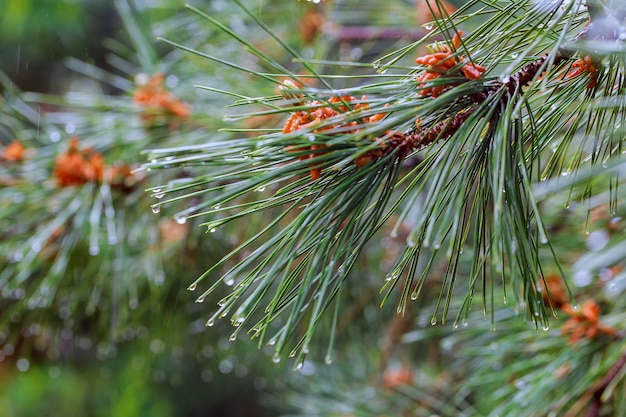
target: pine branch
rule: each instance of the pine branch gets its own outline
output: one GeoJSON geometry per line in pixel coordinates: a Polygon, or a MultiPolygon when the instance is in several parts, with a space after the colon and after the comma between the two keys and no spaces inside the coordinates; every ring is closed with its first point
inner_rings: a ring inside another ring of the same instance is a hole
{"type": "MultiPolygon", "coordinates": [[[[399,74],[379,74],[380,81],[339,90],[315,88],[306,83],[312,79],[327,86],[335,78],[314,72],[308,77],[296,76],[293,70],[273,74],[220,59],[224,63],[280,86],[280,93],[250,100],[262,109],[234,116],[231,120],[289,115],[281,130],[269,127],[263,135],[150,152],[154,162],[143,165],[151,170],[173,166],[210,166],[213,170],[182,187],[158,187],[169,197],[155,204],[156,208],[193,196],[201,200],[178,214],[185,218],[212,216],[203,224],[210,232],[243,217],[264,211],[281,213],[191,285],[193,290],[216,269],[236,259],[235,266],[197,298],[200,303],[223,282],[235,282],[232,294],[224,298],[208,323],[230,314],[237,333],[250,319],[252,336],[264,341],[273,321],[282,316],[287,322],[268,339],[275,345],[277,360],[291,337],[300,337],[295,351],[301,364],[325,311],[333,306],[359,253],[391,216],[398,215],[393,231],[406,221],[421,194],[427,203],[414,221],[405,248],[386,278],[383,302],[392,296],[396,283],[406,276],[397,310],[403,312],[409,299],[417,299],[435,259],[447,259],[441,291],[435,303],[432,322],[447,320],[466,246],[471,247],[468,289],[453,325],[465,321],[477,288],[482,288],[482,310],[494,327],[495,280],[512,284],[516,300],[538,327],[548,328],[548,315],[540,295],[543,278],[540,249],[544,244],[561,270],[532,188],[534,181],[557,174],[572,154],[567,149],[584,126],[579,123],[589,110],[584,104],[572,109],[570,104],[586,94],[586,104],[595,93],[617,94],[622,65],[616,60],[606,69],[597,69],[590,60],[573,60],[572,45],[586,18],[575,2],[548,10],[521,2],[484,12],[493,15],[463,40],[456,26],[462,13],[437,21],[437,30],[430,35],[447,40],[430,45],[430,54],[417,58],[419,66],[410,71],[393,65],[429,37],[388,55],[378,71],[397,70],[399,74]],[[540,157],[556,140],[558,148],[544,169],[540,157]],[[406,170],[404,161],[420,152],[424,158],[416,168],[406,170]],[[507,35],[500,38],[486,35],[501,26],[507,35]],[[250,254],[243,260],[237,254],[249,248],[250,254]],[[569,128],[571,115],[578,115],[569,128]]],[[[271,68],[281,71],[286,67],[238,35],[235,40],[250,47],[254,55],[271,68]]],[[[249,10],[237,2],[266,33],[272,33],[249,10]]],[[[593,123],[598,137],[606,137],[599,118],[593,123]]],[[[294,50],[286,49],[297,61],[307,63],[294,50]]],[[[213,17],[208,21],[223,28],[213,17]]],[[[213,60],[217,58],[192,51],[213,60]]]]}

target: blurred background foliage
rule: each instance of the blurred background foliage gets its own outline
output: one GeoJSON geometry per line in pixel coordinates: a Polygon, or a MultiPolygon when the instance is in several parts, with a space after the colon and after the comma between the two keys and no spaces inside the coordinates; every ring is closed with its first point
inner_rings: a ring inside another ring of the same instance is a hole
{"type": "MultiPolygon", "coordinates": [[[[220,321],[207,330],[207,310],[186,288],[204,271],[241,242],[263,220],[254,217],[207,235],[193,219],[178,222],[174,215],[187,207],[184,202],[151,211],[160,194],[155,185],[171,182],[182,183],[202,173],[202,167],[137,174],[122,192],[106,181],[61,188],[55,175],[58,158],[66,153],[72,136],[80,138],[80,147],[102,154],[106,165],[136,167],[144,161],[146,149],[195,144],[234,137],[233,133],[220,130],[234,98],[196,89],[195,84],[255,96],[276,94],[275,85],[157,41],[159,36],[246,67],[269,70],[229,36],[191,13],[178,0],[90,1],[0,0],[0,67],[4,74],[0,83],[0,140],[3,151],[17,138],[27,148],[21,160],[0,159],[0,408],[14,417],[68,415],[95,416],[273,416],[277,414],[311,416],[428,416],[533,415],[528,401],[552,401],[545,396],[567,378],[586,382],[576,390],[565,384],[558,394],[577,416],[589,401],[588,389],[625,348],[607,336],[573,345],[558,330],[570,318],[563,313],[546,332],[520,320],[513,305],[499,309],[494,334],[478,308],[459,329],[431,325],[430,304],[411,304],[406,316],[396,316],[393,301],[380,308],[380,289],[391,262],[404,247],[407,233],[391,238],[388,230],[381,230],[380,239],[369,243],[343,299],[332,366],[324,363],[325,344],[311,348],[322,352],[294,373],[291,361],[271,363],[271,347],[245,341],[231,342],[232,327],[220,321]],[[161,92],[169,104],[188,105],[188,115],[136,101],[137,90],[162,73],[161,92]]],[[[431,17],[423,2],[352,0],[318,2],[257,0],[246,2],[282,39],[308,59],[319,60],[320,73],[377,75],[369,63],[421,37],[431,17]]],[[[624,321],[623,208],[608,215],[613,193],[564,208],[566,197],[546,195],[542,203],[554,244],[572,276],[577,300],[597,299],[607,325],[619,327],[624,321]]],[[[193,2],[199,8],[222,22],[295,73],[304,69],[228,0],[193,2]]],[[[282,116],[262,116],[228,124],[247,129],[282,125],[282,116]]],[[[626,409],[623,380],[611,389],[614,410],[626,409]]],[[[436,275],[424,290],[423,300],[435,300],[441,284],[436,275]]],[[[338,89],[364,80],[357,78],[336,78],[332,85],[338,89]]],[[[208,301],[214,304],[229,292],[225,289],[208,301]]],[[[559,268],[548,263],[545,273],[556,274],[559,268]]],[[[413,65],[412,55],[401,63],[413,65]]]]}

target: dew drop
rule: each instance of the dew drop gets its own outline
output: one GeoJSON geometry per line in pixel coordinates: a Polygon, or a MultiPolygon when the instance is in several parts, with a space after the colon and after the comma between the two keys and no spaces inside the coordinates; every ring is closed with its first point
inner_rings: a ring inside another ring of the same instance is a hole
{"type": "Polygon", "coordinates": [[[204,295],[202,295],[195,300],[196,303],[200,303],[204,302],[206,296],[204,295]]]}
{"type": "Polygon", "coordinates": [[[265,191],[265,187],[263,186],[259,187],[254,191],[261,192],[265,191]]]}
{"type": "Polygon", "coordinates": [[[593,274],[588,270],[578,270],[573,274],[572,278],[573,284],[579,287],[585,287],[589,285],[593,282],[593,274]]]}
{"type": "Polygon", "coordinates": [[[24,358],[21,358],[17,360],[16,365],[19,371],[21,372],[25,372],[30,368],[30,364],[29,360],[24,358]]]}
{"type": "Polygon", "coordinates": [[[237,335],[238,334],[234,333],[230,335],[229,340],[230,342],[231,340],[231,342],[236,340],[237,339],[237,335]]]}
{"type": "Polygon", "coordinates": [[[190,291],[195,291],[197,287],[197,283],[192,283],[187,289],[190,291]]]}
{"type": "Polygon", "coordinates": [[[325,363],[328,365],[332,364],[332,359],[328,354],[325,358],[325,363]]]}
{"type": "Polygon", "coordinates": [[[212,228],[210,228],[209,231],[210,233],[214,233],[216,232],[216,228],[214,227],[212,228]]]}
{"type": "Polygon", "coordinates": [[[90,245],[89,249],[89,253],[91,256],[95,256],[99,254],[100,252],[99,246],[97,245],[90,245]]]}
{"type": "Polygon", "coordinates": [[[180,216],[178,215],[174,217],[174,218],[176,222],[177,223],[181,225],[186,223],[187,219],[185,216],[180,216]]]}
{"type": "Polygon", "coordinates": [[[417,300],[418,296],[418,294],[416,293],[412,293],[411,296],[411,300],[413,300],[413,301],[417,300]]]}
{"type": "Polygon", "coordinates": [[[274,356],[272,360],[274,364],[275,363],[279,363],[281,359],[280,358],[279,356],[274,356]]]}
{"type": "Polygon", "coordinates": [[[215,204],[213,207],[213,209],[217,210],[220,209],[221,205],[219,204],[215,204]]]}
{"type": "Polygon", "coordinates": [[[231,278],[226,280],[225,279],[224,284],[227,286],[232,286],[234,283],[234,279],[231,278]]]}
{"type": "Polygon", "coordinates": [[[276,344],[277,343],[277,339],[274,337],[270,339],[267,344],[271,346],[276,344]]]}
{"type": "Polygon", "coordinates": [[[215,322],[215,320],[216,319],[212,318],[210,319],[206,322],[206,326],[209,327],[210,327],[214,326],[215,322]]]}
{"type": "Polygon", "coordinates": [[[23,254],[20,252],[9,252],[7,255],[7,256],[9,263],[16,263],[22,261],[23,257],[23,254]]]}
{"type": "Polygon", "coordinates": [[[437,320],[436,317],[432,317],[430,322],[432,326],[435,326],[437,324],[437,320]]]}
{"type": "Polygon", "coordinates": [[[511,56],[514,60],[515,59],[519,56],[518,52],[513,52],[512,54],[511,52],[511,56]]]}
{"type": "Polygon", "coordinates": [[[544,331],[548,331],[550,328],[551,327],[547,324],[545,324],[542,326],[542,330],[544,331]]]}
{"type": "Polygon", "coordinates": [[[41,242],[35,241],[31,244],[31,250],[36,253],[40,252],[42,248],[41,242]]]}
{"type": "Polygon", "coordinates": [[[304,364],[303,362],[299,362],[295,367],[294,369],[296,370],[300,370],[302,369],[304,364]]]}
{"type": "Polygon", "coordinates": [[[160,212],[160,205],[155,204],[151,206],[152,212],[156,214],[160,212]]]}
{"type": "Polygon", "coordinates": [[[434,27],[435,26],[431,23],[426,23],[428,24],[424,24],[423,27],[424,29],[429,31],[433,29],[434,27]]]}

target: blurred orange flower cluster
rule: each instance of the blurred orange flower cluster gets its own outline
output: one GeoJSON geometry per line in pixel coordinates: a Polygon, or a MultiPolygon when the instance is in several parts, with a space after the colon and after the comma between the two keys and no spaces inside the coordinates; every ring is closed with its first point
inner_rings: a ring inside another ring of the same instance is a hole
{"type": "MultiPolygon", "coordinates": [[[[293,112],[287,120],[283,128],[283,133],[285,134],[300,130],[311,129],[313,133],[340,129],[340,133],[354,133],[365,125],[377,122],[385,117],[387,113],[380,113],[369,116],[364,116],[354,121],[339,120],[335,123],[323,123],[323,121],[339,115],[354,116],[357,112],[368,110],[367,96],[363,96],[350,110],[347,106],[358,100],[353,96],[344,96],[340,97],[331,97],[328,101],[329,106],[325,106],[318,100],[307,101],[306,105],[311,109],[293,112]]],[[[324,148],[325,145],[316,144],[309,146],[289,146],[285,149],[289,152],[299,152],[309,150],[313,151],[324,148]]],[[[375,156],[368,153],[354,161],[359,169],[375,156]]],[[[310,172],[311,178],[316,181],[321,175],[321,167],[312,166],[310,172]]],[[[314,153],[298,156],[302,160],[314,158],[318,153],[314,153]]],[[[382,150],[375,150],[381,154],[382,156],[382,150]]]]}
{"type": "Polygon", "coordinates": [[[2,152],[0,155],[0,160],[11,162],[20,162],[24,160],[25,154],[25,147],[20,141],[14,140],[2,150],[2,152]]]}
{"type": "MultiPolygon", "coordinates": [[[[442,77],[449,71],[461,63],[464,59],[460,56],[455,54],[461,44],[461,40],[462,32],[458,32],[452,39],[453,49],[446,45],[439,43],[430,48],[431,53],[416,59],[417,64],[426,66],[425,72],[418,77],[418,85],[421,89],[419,95],[437,97],[449,86],[443,84],[429,87],[424,86],[430,81],[442,77]]],[[[472,62],[468,62],[460,68],[461,72],[466,78],[474,80],[479,79],[485,71],[485,68],[472,62]]]]}
{"type": "Polygon", "coordinates": [[[600,311],[599,305],[594,300],[588,300],[583,304],[581,308],[575,309],[569,304],[563,305],[562,310],[571,317],[561,328],[561,335],[569,335],[569,343],[574,343],[584,338],[593,339],[601,333],[613,337],[618,336],[618,332],[613,328],[604,324],[599,321],[600,311]]]}
{"type": "Polygon", "coordinates": [[[401,367],[396,369],[386,369],[384,373],[382,382],[385,387],[390,388],[394,388],[405,385],[412,385],[414,380],[414,375],[413,371],[409,368],[405,367],[401,367]]]}
{"type": "Polygon", "coordinates": [[[113,185],[127,186],[127,178],[134,176],[127,165],[113,166],[105,167],[103,155],[90,148],[82,149],[79,148],[79,138],[72,137],[68,148],[66,152],[58,156],[55,163],[54,174],[60,186],[65,187],[82,185],[88,182],[101,182],[105,181],[113,185]]]}
{"type": "Polygon", "coordinates": [[[148,82],[139,86],[135,91],[133,97],[133,101],[147,110],[141,117],[146,121],[153,121],[156,116],[166,114],[173,115],[182,118],[186,118],[190,115],[190,110],[189,106],[174,96],[167,90],[163,84],[164,80],[164,75],[159,72],[150,78],[148,82]]]}

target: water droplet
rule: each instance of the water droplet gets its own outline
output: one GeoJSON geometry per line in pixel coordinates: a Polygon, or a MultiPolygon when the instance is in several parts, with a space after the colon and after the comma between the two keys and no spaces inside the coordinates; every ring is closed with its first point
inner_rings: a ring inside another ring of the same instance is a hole
{"type": "Polygon", "coordinates": [[[219,204],[215,204],[213,207],[213,209],[217,210],[220,209],[221,205],[219,204]]]}
{"type": "Polygon", "coordinates": [[[29,359],[21,358],[17,360],[16,365],[19,371],[22,372],[26,372],[30,367],[30,362],[27,360],[29,359]]]}
{"type": "Polygon", "coordinates": [[[302,369],[304,364],[303,362],[299,362],[298,365],[297,363],[294,369],[296,370],[300,370],[302,369]]]}
{"type": "Polygon", "coordinates": [[[406,242],[408,247],[412,248],[415,247],[416,243],[412,240],[409,240],[406,242]]]}
{"type": "Polygon", "coordinates": [[[325,358],[325,363],[328,365],[332,364],[332,359],[328,354],[325,358]]]}
{"type": "Polygon", "coordinates": [[[195,291],[197,287],[197,283],[192,283],[188,288],[189,291],[195,291]]]}
{"type": "Polygon", "coordinates": [[[579,310],[579,306],[576,302],[572,302],[571,305],[571,306],[574,311],[578,311],[579,310]]]}
{"type": "Polygon", "coordinates": [[[42,248],[42,246],[40,242],[38,241],[33,241],[31,245],[31,250],[36,253],[40,252],[42,248]]]}
{"type": "Polygon", "coordinates": [[[297,350],[296,349],[292,350],[289,354],[289,358],[291,358],[295,357],[295,356],[297,352],[297,350]]]}
{"type": "Polygon", "coordinates": [[[548,331],[550,328],[550,326],[546,323],[544,323],[542,327],[543,332],[544,331],[548,331]]]}
{"type": "Polygon", "coordinates": [[[162,199],[164,197],[164,193],[159,193],[157,194],[153,194],[153,196],[157,199],[162,199]]]}
{"type": "Polygon", "coordinates": [[[424,28],[424,29],[429,31],[433,29],[434,27],[433,23],[427,23],[421,26],[424,28]]]}
{"type": "Polygon", "coordinates": [[[514,59],[518,57],[519,56],[518,52],[513,52],[512,54],[511,52],[511,57],[514,59]]]}
{"type": "Polygon", "coordinates": [[[280,358],[279,356],[274,356],[272,360],[275,363],[279,363],[281,359],[280,358]]]}
{"type": "Polygon", "coordinates": [[[200,303],[204,302],[206,295],[202,294],[204,295],[202,295],[195,300],[196,303],[200,303]]]}
{"type": "Polygon", "coordinates": [[[230,335],[229,340],[230,342],[231,340],[231,342],[236,340],[237,336],[237,335],[238,334],[234,333],[230,335]]]}
{"type": "Polygon", "coordinates": [[[592,251],[598,251],[604,248],[608,244],[610,236],[606,230],[601,229],[591,232],[588,236],[586,240],[586,246],[592,251]]]}
{"type": "Polygon", "coordinates": [[[593,274],[588,270],[579,270],[574,273],[572,277],[572,281],[576,286],[581,287],[585,287],[589,285],[593,282],[593,274]]]}
{"type": "Polygon", "coordinates": [[[214,233],[216,232],[216,228],[214,227],[212,228],[210,228],[209,231],[210,233],[214,233]]]}
{"type": "Polygon", "coordinates": [[[173,88],[177,86],[179,81],[178,77],[175,75],[171,74],[166,77],[165,83],[169,88],[173,88]]]}
{"type": "Polygon", "coordinates": [[[10,263],[16,263],[22,261],[23,257],[23,254],[20,252],[10,252],[7,254],[7,258],[10,263]]]}
{"type": "Polygon", "coordinates": [[[174,221],[175,219],[176,223],[181,224],[181,225],[186,223],[187,219],[185,216],[176,215],[174,218],[174,221]]]}
{"type": "Polygon", "coordinates": [[[155,204],[151,206],[152,212],[156,214],[160,212],[160,205],[156,204],[155,204]]]}
{"type": "Polygon", "coordinates": [[[214,326],[215,322],[215,320],[216,319],[212,318],[210,319],[206,322],[206,326],[209,327],[210,327],[214,326]]]}
{"type": "Polygon", "coordinates": [[[227,286],[232,286],[234,283],[234,279],[231,278],[226,280],[225,279],[224,284],[227,286]]]}
{"type": "Polygon", "coordinates": [[[277,342],[277,341],[276,337],[274,337],[270,339],[267,344],[271,346],[276,344],[277,342]]]}
{"type": "Polygon", "coordinates": [[[57,131],[50,133],[50,140],[53,142],[58,142],[61,138],[61,134],[57,131]]]}
{"type": "Polygon", "coordinates": [[[413,301],[417,300],[418,296],[419,295],[415,292],[411,294],[411,300],[413,300],[413,301]]]}
{"type": "Polygon", "coordinates": [[[437,324],[437,320],[436,317],[432,317],[430,322],[432,326],[435,326],[437,324]]]}
{"type": "Polygon", "coordinates": [[[262,187],[259,187],[254,191],[261,192],[265,191],[265,186],[260,186],[262,187]]]}
{"type": "Polygon", "coordinates": [[[100,252],[99,246],[97,245],[90,245],[89,249],[89,253],[91,256],[95,256],[99,254],[100,252]]]}

